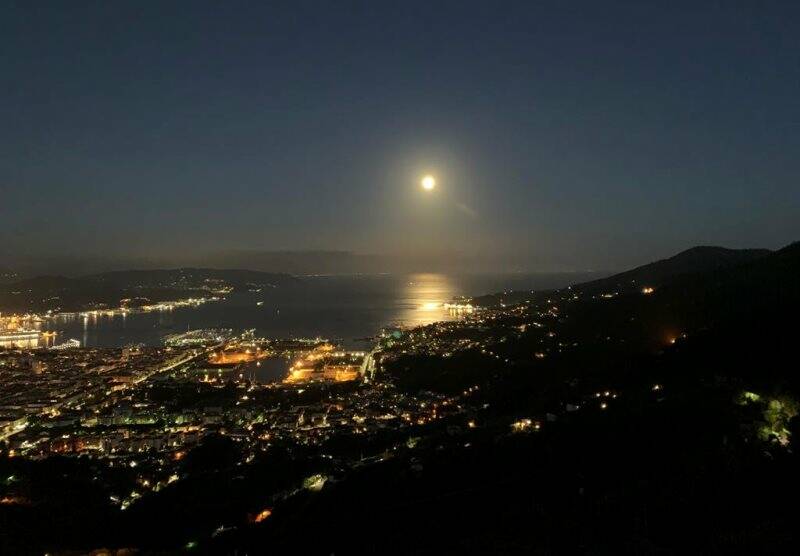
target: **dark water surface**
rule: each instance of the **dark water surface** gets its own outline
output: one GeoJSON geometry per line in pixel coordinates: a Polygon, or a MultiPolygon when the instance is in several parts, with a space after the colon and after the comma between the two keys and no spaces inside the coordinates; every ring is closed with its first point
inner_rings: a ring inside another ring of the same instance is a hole
{"type": "Polygon", "coordinates": [[[211,368],[200,371],[206,374],[222,380],[245,378],[252,382],[267,383],[281,382],[288,376],[291,359],[282,357],[271,357],[242,364],[232,368],[211,368]]]}
{"type": "Polygon", "coordinates": [[[350,348],[365,347],[357,339],[374,335],[384,326],[393,324],[416,325],[457,318],[441,305],[460,295],[476,295],[512,289],[517,290],[547,289],[584,281],[595,277],[587,273],[563,273],[559,274],[498,274],[464,275],[431,274],[303,277],[299,283],[254,293],[250,292],[236,293],[222,301],[203,305],[197,308],[181,308],[170,311],[108,316],[64,318],[46,323],[43,328],[59,331],[59,342],[73,337],[86,346],[112,347],[135,343],[160,346],[165,335],[200,328],[256,329],[258,335],[270,337],[321,337],[340,340],[350,348]]]}

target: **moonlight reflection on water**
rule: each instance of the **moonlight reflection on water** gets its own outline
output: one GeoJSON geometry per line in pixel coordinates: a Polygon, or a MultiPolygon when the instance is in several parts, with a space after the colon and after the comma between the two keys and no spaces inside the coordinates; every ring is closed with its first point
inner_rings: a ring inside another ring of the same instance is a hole
{"type": "Polygon", "coordinates": [[[45,322],[42,329],[59,331],[58,342],[75,337],[85,346],[111,347],[137,343],[160,346],[165,335],[201,328],[255,329],[257,334],[269,337],[323,337],[340,341],[348,348],[363,348],[367,343],[358,340],[374,336],[384,326],[394,325],[417,326],[460,317],[445,308],[444,304],[461,295],[475,295],[509,289],[553,288],[595,277],[588,274],[516,274],[459,276],[437,273],[422,273],[405,275],[306,276],[296,284],[258,291],[233,293],[225,300],[205,304],[195,308],[184,307],[162,312],[134,313],[126,315],[61,318],[45,322]]]}

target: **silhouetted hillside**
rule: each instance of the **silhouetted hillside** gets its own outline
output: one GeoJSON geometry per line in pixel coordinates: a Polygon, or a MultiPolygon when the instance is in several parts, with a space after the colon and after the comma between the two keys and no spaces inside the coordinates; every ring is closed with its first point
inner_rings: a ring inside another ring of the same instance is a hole
{"type": "Polygon", "coordinates": [[[290,275],[244,270],[228,270],[183,268],[170,270],[140,270],[118,271],[77,278],[69,278],[61,276],[45,276],[26,279],[0,285],[0,311],[16,312],[75,311],[89,308],[118,307],[121,299],[130,298],[153,301],[175,300],[187,297],[203,297],[213,295],[222,288],[245,289],[249,287],[276,287],[298,281],[290,275]]]}
{"type": "Polygon", "coordinates": [[[125,288],[134,287],[179,286],[194,287],[200,287],[208,283],[223,282],[234,287],[242,287],[250,284],[268,286],[275,286],[298,281],[293,276],[283,273],[274,273],[240,269],[179,268],[178,269],[138,270],[115,271],[87,276],[83,279],[125,288]]]}
{"type": "Polygon", "coordinates": [[[700,331],[723,329],[778,330],[791,329],[800,300],[800,247],[794,244],[775,252],[740,264],[700,272],[679,274],[667,279],[647,295],[639,288],[617,288],[618,294],[606,298],[607,290],[583,290],[579,287],[571,289],[579,296],[564,307],[567,316],[561,324],[559,333],[575,339],[582,346],[575,352],[586,352],[586,365],[597,359],[598,351],[616,350],[649,352],[656,351],[685,334],[692,335],[700,331]]]}
{"type": "Polygon", "coordinates": [[[19,278],[16,272],[8,268],[0,267],[0,284],[10,283],[19,279],[19,278]]]}
{"type": "Polygon", "coordinates": [[[677,277],[687,275],[725,269],[756,260],[768,255],[772,251],[765,249],[729,249],[721,247],[705,246],[698,246],[679,253],[672,257],[654,262],[605,278],[577,285],[573,288],[586,292],[596,292],[620,289],[639,288],[644,286],[657,287],[677,277]]]}
{"type": "Polygon", "coordinates": [[[37,276],[39,277],[29,278],[14,281],[6,285],[4,289],[8,290],[23,291],[51,291],[62,290],[81,287],[84,283],[79,279],[70,278],[62,276],[37,276]]]}
{"type": "MultiPolygon", "coordinates": [[[[607,277],[572,285],[573,290],[586,294],[616,293],[639,291],[644,287],[658,287],[678,278],[734,267],[749,262],[758,260],[772,252],[767,249],[743,249],[739,250],[708,246],[697,246],[684,251],[672,257],[651,263],[607,277]]],[[[479,306],[492,307],[503,304],[508,305],[523,302],[532,298],[534,293],[542,294],[546,292],[511,291],[488,294],[472,298],[472,303],[479,306]]]]}

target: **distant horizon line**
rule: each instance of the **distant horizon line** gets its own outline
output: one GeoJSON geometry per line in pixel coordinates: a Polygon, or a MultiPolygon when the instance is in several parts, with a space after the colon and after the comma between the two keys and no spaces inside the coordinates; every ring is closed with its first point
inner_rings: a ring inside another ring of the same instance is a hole
{"type": "Polygon", "coordinates": [[[237,271],[289,276],[299,278],[318,278],[396,276],[407,275],[457,275],[466,276],[538,275],[566,275],[611,274],[622,269],[610,269],[532,270],[408,270],[382,271],[352,272],[322,272],[298,273],[237,267],[197,266],[177,266],[175,267],[143,268],[127,268],[75,274],[71,273],[56,273],[50,272],[27,274],[21,274],[11,269],[0,270],[0,272],[6,272],[5,276],[17,278],[21,281],[42,278],[62,278],[76,280],[117,273],[134,272],[164,272],[186,270],[193,270],[200,271],[207,270],[236,272],[237,271]]]}
{"type": "Polygon", "coordinates": [[[163,256],[140,256],[118,257],[89,254],[83,256],[71,254],[50,256],[38,255],[20,257],[6,256],[0,271],[0,278],[5,282],[42,277],[80,278],[117,272],[182,270],[181,269],[244,271],[289,275],[299,277],[331,277],[428,274],[473,275],[504,275],[609,274],[635,268],[643,264],[669,258],[693,249],[714,248],[735,251],[758,250],[773,251],[781,249],[745,247],[730,248],[703,242],[662,256],[655,255],[643,261],[580,268],[541,257],[530,256],[533,260],[525,262],[522,255],[515,257],[478,255],[468,256],[459,252],[453,254],[452,259],[439,255],[424,253],[416,255],[364,254],[348,250],[262,250],[251,248],[224,250],[205,255],[177,255],[174,262],[163,256]],[[245,254],[249,255],[245,261],[240,257],[245,254]],[[537,265],[536,258],[543,259],[537,265]]]}

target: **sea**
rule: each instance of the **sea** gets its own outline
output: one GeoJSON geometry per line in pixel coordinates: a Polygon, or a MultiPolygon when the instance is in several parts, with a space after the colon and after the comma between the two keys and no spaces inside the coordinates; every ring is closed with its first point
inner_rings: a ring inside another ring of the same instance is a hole
{"type": "Polygon", "coordinates": [[[363,349],[369,345],[369,339],[386,326],[416,326],[460,317],[443,306],[459,296],[473,296],[510,290],[540,290],[562,287],[602,276],[594,273],[511,273],[461,275],[434,273],[397,275],[301,276],[296,283],[258,291],[232,293],[223,300],[207,303],[197,307],[186,307],[163,311],[83,318],[78,316],[56,318],[45,322],[41,329],[57,332],[58,341],[76,338],[85,347],[119,347],[134,344],[161,346],[166,335],[204,328],[229,328],[238,331],[254,329],[259,337],[280,338],[326,338],[337,342],[350,349],[363,349]]]}

